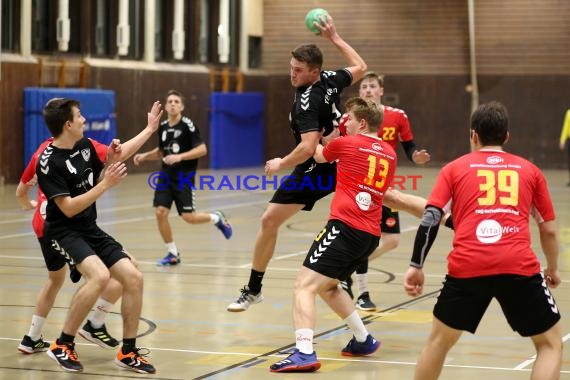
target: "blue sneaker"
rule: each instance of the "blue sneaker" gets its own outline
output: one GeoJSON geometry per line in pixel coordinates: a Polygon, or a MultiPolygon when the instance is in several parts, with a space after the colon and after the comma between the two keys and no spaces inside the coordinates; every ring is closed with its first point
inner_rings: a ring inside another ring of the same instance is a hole
{"type": "Polygon", "coordinates": [[[308,354],[301,353],[298,349],[295,349],[293,353],[287,357],[287,358],[275,363],[270,366],[270,372],[312,372],[316,371],[321,367],[321,363],[317,359],[316,353],[308,354]]]}
{"type": "Polygon", "coordinates": [[[220,217],[220,220],[214,225],[222,232],[226,239],[230,239],[232,235],[232,228],[229,222],[225,216],[221,211],[217,210],[214,213],[220,217]]]}
{"type": "Polygon", "coordinates": [[[377,351],[381,344],[380,342],[375,339],[369,334],[365,342],[358,342],[354,336],[348,343],[347,346],[342,349],[341,354],[344,356],[364,356],[369,355],[377,351]]]}
{"type": "Polygon", "coordinates": [[[159,266],[173,266],[178,264],[181,262],[180,255],[176,255],[169,252],[168,253],[168,254],[156,264],[159,266]]]}

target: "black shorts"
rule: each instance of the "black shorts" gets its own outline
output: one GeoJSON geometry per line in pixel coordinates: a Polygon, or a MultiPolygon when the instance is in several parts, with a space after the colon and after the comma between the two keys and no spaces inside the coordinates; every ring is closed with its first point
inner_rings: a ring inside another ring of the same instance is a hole
{"type": "Polygon", "coordinates": [[[281,184],[270,201],[270,203],[283,204],[301,204],[306,206],[302,210],[307,211],[311,211],[315,203],[322,198],[334,192],[336,184],[336,164],[330,164],[327,163],[314,165],[310,170],[297,166],[294,170],[281,184]]]}
{"type": "Polygon", "coordinates": [[[170,209],[174,201],[179,215],[183,213],[190,213],[195,211],[195,189],[185,183],[180,183],[177,177],[170,175],[170,181],[164,189],[161,188],[161,183],[157,183],[157,188],[154,193],[153,206],[156,207],[161,206],[170,209]]]}
{"type": "Polygon", "coordinates": [[[47,240],[43,237],[39,237],[38,239],[47,269],[52,272],[60,270],[68,261],[61,255],[52,246],[51,241],[47,240]]]}
{"type": "Polygon", "coordinates": [[[497,299],[511,328],[522,336],[527,337],[543,333],[552,327],[560,318],[560,314],[553,298],[541,274],[531,276],[509,275],[511,274],[470,278],[455,278],[447,275],[444,284],[433,311],[435,317],[451,328],[475,333],[476,329],[492,298],[497,299]]]}
{"type": "Polygon", "coordinates": [[[363,231],[352,228],[338,220],[330,220],[322,231],[318,234],[309,251],[303,264],[306,267],[327,277],[339,279],[344,279],[352,273],[361,262],[365,259],[377,248],[379,241],[379,237],[363,231]]]}
{"type": "Polygon", "coordinates": [[[108,268],[112,267],[115,263],[121,259],[130,257],[124,251],[122,245],[113,238],[95,225],[89,227],[84,230],[74,230],[68,229],[64,231],[55,231],[45,234],[44,237],[50,240],[54,250],[58,252],[63,257],[71,264],[79,264],[87,257],[93,255],[97,255],[105,265],[108,268]]]}
{"type": "Polygon", "coordinates": [[[380,226],[381,228],[381,232],[383,233],[400,234],[400,228],[399,213],[396,209],[392,209],[386,206],[382,206],[382,217],[380,226]]]}

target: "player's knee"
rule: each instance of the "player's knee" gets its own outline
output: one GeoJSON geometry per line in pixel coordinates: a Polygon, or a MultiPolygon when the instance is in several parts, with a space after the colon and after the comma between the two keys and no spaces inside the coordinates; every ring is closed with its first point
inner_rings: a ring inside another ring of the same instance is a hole
{"type": "Polygon", "coordinates": [[[262,229],[270,229],[275,230],[279,228],[281,223],[273,214],[267,212],[266,211],[261,218],[261,225],[262,229]]]}
{"type": "Polygon", "coordinates": [[[156,217],[160,219],[167,218],[168,218],[169,212],[170,210],[164,207],[160,207],[160,206],[156,208],[155,213],[156,217]]]}
{"type": "Polygon", "coordinates": [[[181,216],[182,218],[186,223],[193,224],[197,223],[197,221],[195,213],[182,213],[181,216]]]}
{"type": "Polygon", "coordinates": [[[125,280],[122,284],[125,289],[134,290],[142,290],[143,286],[143,277],[142,273],[138,269],[133,266],[132,269],[127,276],[124,276],[125,280]]]}

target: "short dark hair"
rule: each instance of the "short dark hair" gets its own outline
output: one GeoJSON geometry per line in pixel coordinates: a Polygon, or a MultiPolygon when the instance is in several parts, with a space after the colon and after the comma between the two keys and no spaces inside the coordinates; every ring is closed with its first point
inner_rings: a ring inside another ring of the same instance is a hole
{"type": "Polygon", "coordinates": [[[291,52],[292,56],[298,61],[307,63],[309,69],[319,68],[319,71],[322,67],[323,61],[323,56],[322,52],[318,46],[314,44],[305,44],[297,47],[291,52]]]}
{"type": "Polygon", "coordinates": [[[380,129],[383,119],[384,114],[383,112],[383,108],[381,107],[375,102],[371,100],[365,100],[359,97],[354,97],[347,100],[345,104],[345,108],[346,112],[353,112],[355,117],[359,120],[364,119],[367,123],[371,132],[376,132],[380,129]]]}
{"type": "Polygon", "coordinates": [[[496,101],[493,101],[480,105],[473,113],[471,117],[471,129],[478,134],[482,146],[500,145],[501,146],[505,143],[509,127],[509,117],[507,109],[502,103],[496,101]]]}
{"type": "Polygon", "coordinates": [[[51,98],[44,107],[43,112],[44,120],[50,132],[55,139],[62,134],[64,125],[68,121],[73,121],[73,107],[80,108],[80,102],[76,100],[67,98],[51,98]]]}
{"type": "Polygon", "coordinates": [[[167,92],[165,102],[167,98],[168,99],[169,96],[174,95],[180,98],[183,105],[185,101],[185,99],[181,92],[180,92],[176,90],[172,89],[167,92]]]}
{"type": "Polygon", "coordinates": [[[366,72],[361,80],[361,81],[365,80],[369,80],[371,79],[376,80],[379,84],[380,87],[384,87],[384,75],[377,74],[377,73],[373,71],[369,71],[367,72],[366,72]]]}

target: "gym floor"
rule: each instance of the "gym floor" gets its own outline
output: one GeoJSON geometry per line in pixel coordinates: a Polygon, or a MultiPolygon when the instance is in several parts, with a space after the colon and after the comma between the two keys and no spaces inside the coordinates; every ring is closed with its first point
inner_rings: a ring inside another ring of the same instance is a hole
{"type": "MultiPolygon", "coordinates": [[[[382,342],[381,348],[370,357],[358,358],[342,357],[339,352],[352,336],[341,321],[321,300],[317,300],[317,322],[315,332],[315,348],[322,365],[318,372],[309,374],[275,374],[269,372],[269,365],[281,359],[294,345],[291,306],[293,282],[311,242],[326,222],[331,197],[321,200],[312,212],[298,213],[281,228],[276,251],[264,279],[264,301],[241,313],[228,313],[225,307],[239,296],[239,289],[248,282],[253,247],[261,216],[273,189],[249,191],[243,189],[200,190],[196,193],[199,211],[223,210],[233,224],[234,236],[228,241],[211,224],[187,225],[173,211],[170,218],[176,242],[182,256],[182,263],[175,267],[157,267],[155,263],[167,253],[157,229],[147,173],[128,176],[98,201],[99,225],[123,244],[136,258],[145,278],[144,303],[137,345],[151,349],[150,361],[158,368],[155,375],[140,375],[120,369],[112,363],[115,351],[101,349],[78,336],[76,349],[85,368],[81,379],[120,378],[170,379],[303,379],[307,378],[346,379],[411,379],[417,358],[430,330],[433,306],[446,271],[446,256],[450,248],[452,231],[442,228],[425,267],[427,278],[424,296],[413,299],[405,294],[402,284],[419,219],[400,212],[402,233],[399,248],[370,263],[369,276],[371,296],[380,309],[377,313],[361,313],[371,334],[382,342]]],[[[68,379],[77,376],[65,372],[44,353],[24,356],[16,349],[22,336],[27,333],[37,293],[47,277],[43,259],[31,225],[32,212],[20,211],[15,196],[15,185],[0,186],[0,379],[68,379]]],[[[493,302],[481,323],[476,335],[465,333],[449,354],[440,379],[528,379],[535,352],[531,341],[511,331],[497,303],[493,302]]],[[[570,190],[566,171],[545,171],[557,213],[561,250],[559,265],[563,282],[553,293],[561,311],[564,345],[570,337],[570,231],[570,190]]],[[[44,327],[44,338],[51,341],[59,335],[72,296],[78,285],[68,281],[62,289],[44,327]]],[[[403,167],[398,170],[400,176],[421,175],[415,185],[409,179],[403,183],[407,191],[427,197],[439,169],[434,166],[422,169],[403,167]]],[[[235,187],[248,174],[262,176],[262,167],[220,171],[203,170],[199,176],[213,176],[217,188],[224,174],[235,187]]],[[[117,339],[121,338],[121,321],[118,303],[107,318],[108,329],[117,339]]],[[[570,378],[570,352],[564,348],[561,378],[570,378]]],[[[533,224],[533,247],[544,264],[536,229],[533,224]]],[[[252,180],[248,186],[263,185],[252,180]]]]}

